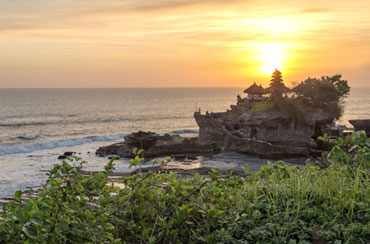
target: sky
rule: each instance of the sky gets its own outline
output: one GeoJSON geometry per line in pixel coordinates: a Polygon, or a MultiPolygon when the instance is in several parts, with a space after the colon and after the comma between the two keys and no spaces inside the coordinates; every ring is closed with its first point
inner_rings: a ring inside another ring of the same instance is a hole
{"type": "Polygon", "coordinates": [[[316,0],[305,1],[273,0],[89,0],[0,0],[0,88],[109,87],[246,87],[254,82],[267,86],[272,72],[277,68],[281,71],[287,85],[291,86],[309,77],[318,77],[326,75],[342,74],[352,87],[370,87],[370,0],[338,0],[334,1],[316,0]]]}

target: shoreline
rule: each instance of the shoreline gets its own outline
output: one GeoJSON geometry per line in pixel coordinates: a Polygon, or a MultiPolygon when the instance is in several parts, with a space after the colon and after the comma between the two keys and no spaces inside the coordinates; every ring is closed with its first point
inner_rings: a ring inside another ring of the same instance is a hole
{"type": "MultiPolygon", "coordinates": [[[[108,182],[111,183],[117,183],[119,180],[137,173],[143,173],[148,171],[173,172],[177,173],[179,177],[189,178],[193,176],[197,173],[206,177],[212,169],[218,170],[221,176],[225,177],[231,171],[236,175],[245,175],[244,167],[241,165],[248,164],[249,166],[249,174],[257,173],[263,165],[267,165],[268,160],[269,161],[273,162],[277,160],[245,155],[233,152],[221,152],[207,157],[203,156],[199,156],[194,159],[184,159],[180,160],[172,159],[166,166],[159,168],[160,162],[167,157],[158,157],[150,159],[146,159],[144,163],[128,172],[123,172],[119,170],[114,171],[109,175],[108,182]]],[[[36,186],[28,187],[22,191],[22,195],[26,200],[31,192],[31,196],[37,196],[37,192],[43,188],[43,184],[36,186]]],[[[291,158],[282,160],[288,165],[293,166],[302,167],[309,158],[291,158]]],[[[0,203],[6,203],[11,200],[14,200],[14,193],[0,198],[0,203]]],[[[86,176],[104,171],[101,170],[83,170],[82,173],[86,176]]],[[[120,160],[115,160],[115,166],[120,166],[120,160]]],[[[40,173],[46,174],[50,170],[40,170],[40,173]]],[[[109,161],[108,157],[104,157],[105,161],[109,161]]],[[[98,158],[103,159],[103,158],[96,156],[98,158]]],[[[60,163],[63,160],[59,160],[60,163]]]]}

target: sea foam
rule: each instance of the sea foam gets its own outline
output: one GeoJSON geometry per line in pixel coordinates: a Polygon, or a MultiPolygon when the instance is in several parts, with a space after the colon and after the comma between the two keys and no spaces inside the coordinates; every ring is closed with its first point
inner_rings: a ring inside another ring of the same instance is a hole
{"type": "Polygon", "coordinates": [[[18,144],[3,146],[0,149],[0,156],[9,155],[7,154],[28,153],[45,149],[52,149],[60,147],[66,147],[85,144],[88,143],[102,141],[108,141],[115,140],[123,138],[127,134],[118,134],[114,135],[94,136],[81,137],[81,138],[58,139],[48,140],[46,139],[36,143],[18,144]]]}

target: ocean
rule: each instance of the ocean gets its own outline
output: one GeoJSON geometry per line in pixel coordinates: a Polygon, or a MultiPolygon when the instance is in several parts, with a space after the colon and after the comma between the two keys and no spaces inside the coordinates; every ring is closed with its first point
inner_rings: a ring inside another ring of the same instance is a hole
{"type": "MultiPolygon", "coordinates": [[[[18,189],[24,190],[28,187],[40,186],[46,179],[45,170],[49,170],[54,164],[58,162],[57,157],[67,151],[76,151],[78,156],[89,162],[86,167],[90,170],[101,170],[108,159],[95,157],[95,151],[98,147],[121,141],[125,135],[140,130],[161,133],[186,134],[193,135],[197,133],[198,127],[193,117],[193,113],[199,109],[203,112],[209,111],[220,112],[230,108],[230,104],[236,104],[236,96],[243,93],[244,88],[104,88],[99,89],[0,89],[0,198],[10,195],[18,189]]],[[[370,118],[370,88],[353,88],[350,96],[346,98],[344,117],[337,123],[348,125],[348,119],[360,119],[370,118]]],[[[117,171],[127,171],[129,162],[122,158],[117,163],[117,171]]]]}

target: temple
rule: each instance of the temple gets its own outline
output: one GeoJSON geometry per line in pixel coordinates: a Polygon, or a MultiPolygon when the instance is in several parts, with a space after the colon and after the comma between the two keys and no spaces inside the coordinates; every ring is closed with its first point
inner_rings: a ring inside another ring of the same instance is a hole
{"type": "Polygon", "coordinates": [[[263,99],[263,95],[265,95],[267,93],[264,88],[260,85],[258,86],[254,81],[254,84],[250,86],[250,87],[243,91],[248,94],[247,97],[248,100],[259,100],[263,99]]]}
{"type": "Polygon", "coordinates": [[[293,93],[297,96],[301,95],[307,87],[302,84],[292,90],[286,87],[283,82],[281,74],[277,69],[272,76],[270,87],[265,89],[261,85],[253,84],[243,92],[248,94],[246,98],[238,97],[236,105],[230,105],[231,109],[220,113],[209,113],[203,114],[196,112],[194,116],[199,127],[199,143],[206,145],[217,145],[221,150],[234,151],[247,154],[266,155],[272,156],[303,155],[305,156],[316,153],[320,147],[320,143],[315,139],[319,136],[323,135],[331,127],[334,120],[334,116],[328,113],[315,104],[310,104],[302,98],[298,100],[285,96],[288,92],[293,93]]]}
{"type": "MultiPolygon", "coordinates": [[[[308,79],[291,90],[285,86],[280,71],[275,70],[271,78],[270,86],[266,88],[254,83],[244,91],[248,95],[245,97],[237,96],[237,103],[230,106],[229,110],[217,113],[209,112],[202,114],[199,110],[193,114],[199,127],[199,136],[190,138],[167,135],[162,136],[151,132],[143,132],[133,133],[125,137],[125,142],[115,144],[100,148],[95,153],[100,156],[113,155],[131,158],[136,156],[133,152],[134,147],[145,149],[143,154],[145,157],[172,156],[176,158],[196,156],[228,151],[268,158],[285,159],[289,157],[300,157],[317,156],[328,149],[328,145],[317,138],[327,133],[332,137],[344,136],[339,127],[333,127],[333,123],[340,115],[339,91],[332,82],[340,80],[340,76],[326,77],[319,79],[308,79]]],[[[362,121],[350,121],[358,129],[370,130],[370,120],[362,121]]]]}

